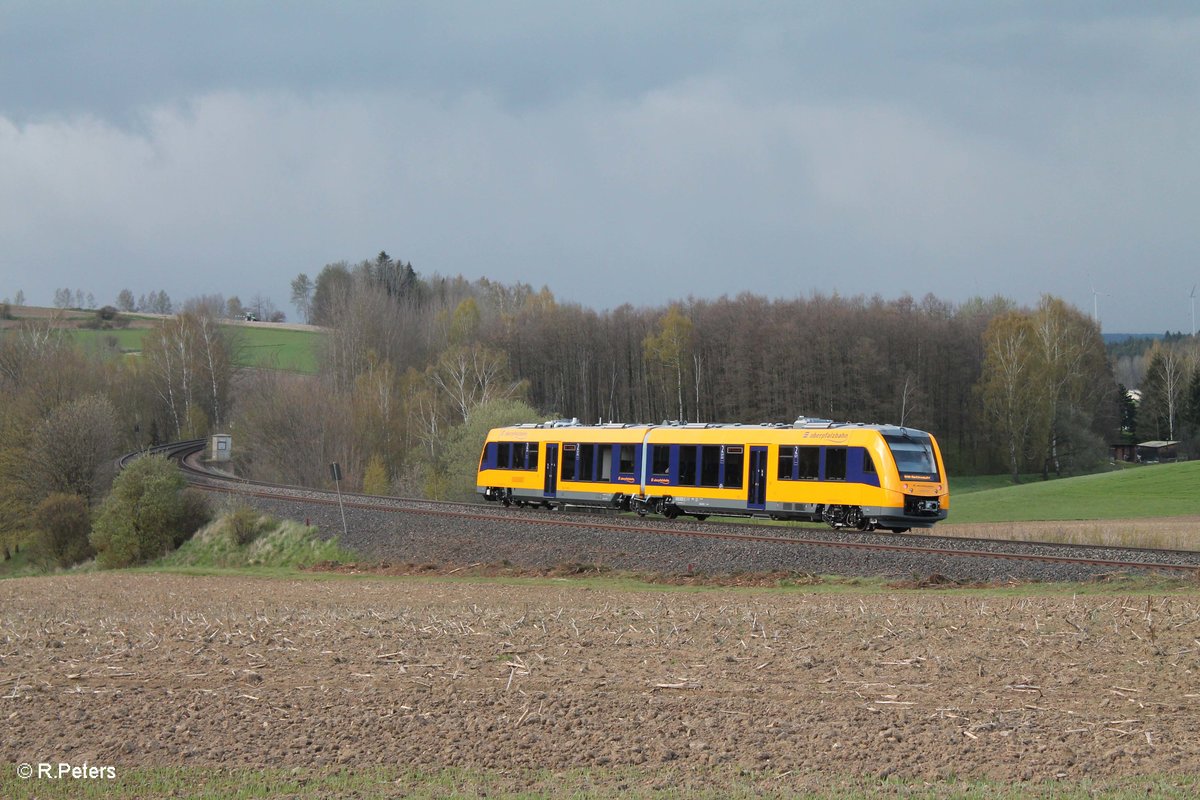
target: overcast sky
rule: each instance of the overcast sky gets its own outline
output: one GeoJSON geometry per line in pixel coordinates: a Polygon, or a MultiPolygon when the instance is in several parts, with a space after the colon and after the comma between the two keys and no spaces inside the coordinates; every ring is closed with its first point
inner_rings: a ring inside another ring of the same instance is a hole
{"type": "Polygon", "coordinates": [[[1027,304],[1050,292],[1091,313],[1095,291],[1105,332],[1191,330],[1190,292],[1200,277],[1200,6],[1193,2],[667,2],[156,2],[0,0],[0,298],[23,290],[29,303],[50,304],[56,287],[79,288],[111,303],[119,290],[166,290],[175,301],[199,294],[266,295],[291,316],[289,280],[338,260],[358,261],[384,250],[428,273],[547,285],[559,299],[602,308],[749,292],[770,296],[934,294],[949,301],[1000,293],[1027,304]]]}

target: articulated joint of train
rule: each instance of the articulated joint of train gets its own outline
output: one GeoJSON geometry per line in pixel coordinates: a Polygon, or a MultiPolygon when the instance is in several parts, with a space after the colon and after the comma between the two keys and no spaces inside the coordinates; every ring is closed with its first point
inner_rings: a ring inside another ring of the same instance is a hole
{"type": "Polygon", "coordinates": [[[677,506],[673,497],[669,495],[648,497],[643,495],[635,495],[627,499],[626,510],[633,510],[640,516],[644,516],[650,513],[658,514],[670,519],[675,519],[682,513],[681,509],[677,506]]]}

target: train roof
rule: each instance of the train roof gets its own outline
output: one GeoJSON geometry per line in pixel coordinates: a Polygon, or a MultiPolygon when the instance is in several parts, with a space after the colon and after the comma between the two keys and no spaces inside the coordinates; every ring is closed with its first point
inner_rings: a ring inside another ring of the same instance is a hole
{"type": "Polygon", "coordinates": [[[927,432],[918,429],[890,424],[839,422],[827,419],[801,417],[791,423],[693,423],[667,420],[660,423],[605,423],[593,425],[583,424],[577,419],[562,419],[536,423],[524,423],[507,427],[514,429],[550,429],[563,428],[596,431],[606,430],[610,431],[658,429],[702,430],[789,430],[793,429],[816,430],[870,430],[893,434],[923,434],[927,432]]]}

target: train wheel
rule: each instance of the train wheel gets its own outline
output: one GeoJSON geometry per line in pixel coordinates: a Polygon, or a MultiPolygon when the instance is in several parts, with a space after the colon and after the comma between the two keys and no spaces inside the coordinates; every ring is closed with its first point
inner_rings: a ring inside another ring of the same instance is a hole
{"type": "Polygon", "coordinates": [[[674,520],[680,515],[680,511],[678,507],[673,505],[669,505],[664,508],[662,513],[667,519],[674,520]]]}
{"type": "Polygon", "coordinates": [[[699,521],[703,521],[708,518],[708,514],[694,514],[693,517],[699,521]]]}
{"type": "Polygon", "coordinates": [[[844,519],[844,524],[848,527],[852,527],[860,530],[864,530],[864,518],[861,508],[854,506],[849,506],[845,508],[844,519]]]}

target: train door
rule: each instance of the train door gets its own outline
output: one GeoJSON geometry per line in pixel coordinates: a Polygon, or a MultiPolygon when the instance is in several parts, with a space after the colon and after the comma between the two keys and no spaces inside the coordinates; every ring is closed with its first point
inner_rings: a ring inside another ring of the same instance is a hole
{"type": "Polygon", "coordinates": [[[764,510],[766,503],[767,463],[767,446],[751,446],[750,452],[748,510],[764,510]]]}
{"type": "Polygon", "coordinates": [[[544,486],[544,498],[556,498],[558,459],[558,443],[546,443],[546,454],[544,486]]]}

